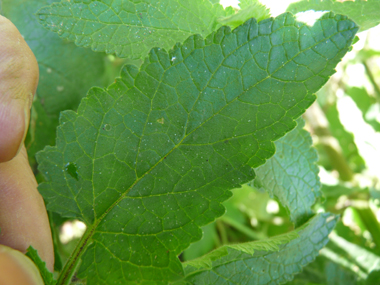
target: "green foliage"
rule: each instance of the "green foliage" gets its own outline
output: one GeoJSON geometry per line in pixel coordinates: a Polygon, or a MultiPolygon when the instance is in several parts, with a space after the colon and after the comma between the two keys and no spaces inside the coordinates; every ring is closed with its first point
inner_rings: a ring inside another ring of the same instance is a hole
{"type": "Polygon", "coordinates": [[[343,238],[336,235],[331,235],[331,241],[327,248],[323,249],[322,255],[334,261],[341,266],[352,272],[356,272],[359,277],[363,279],[367,279],[365,284],[378,284],[379,279],[380,275],[380,257],[363,248],[359,246],[349,242],[343,238]]]}
{"type": "Polygon", "coordinates": [[[380,284],[380,225],[376,217],[380,212],[379,177],[370,176],[373,167],[358,140],[361,135],[349,130],[339,106],[342,96],[351,98],[361,113],[364,124],[375,132],[380,126],[378,111],[380,93],[373,65],[380,53],[367,46],[359,53],[353,48],[351,60],[338,67],[339,71],[318,95],[319,114],[312,108],[305,114],[306,124],[300,117],[315,100],[315,94],[328,80],[343,57],[357,40],[356,34],[380,23],[379,0],[361,1],[303,0],[288,6],[292,13],[310,10],[336,12],[326,13],[311,26],[300,22],[290,12],[271,19],[269,10],[257,0],[240,0],[240,9],[223,8],[217,0],[61,0],[2,0],[0,11],[14,22],[37,57],[40,69],[40,83],[32,110],[30,130],[26,141],[32,166],[41,184],[39,188],[49,210],[56,255],[55,280],[32,247],[27,254],[35,262],[47,284],[85,283],[90,284],[238,284],[380,284]],[[64,245],[61,236],[64,223],[76,218],[86,223],[87,230],[79,242],[75,239],[64,245]],[[352,86],[345,76],[347,66],[363,63],[369,81],[360,87],[352,86]],[[311,132],[320,157],[320,183],[316,151],[307,128],[311,132]],[[104,53],[130,58],[115,81],[124,60],[104,53]],[[53,145],[37,154],[39,173],[33,156],[46,145],[53,145]],[[336,224],[335,230],[328,244],[328,237],[336,224]]]}
{"type": "Polygon", "coordinates": [[[380,19],[378,13],[380,6],[380,0],[356,0],[352,1],[326,0],[301,0],[301,1],[290,4],[287,11],[294,14],[310,10],[319,11],[331,11],[338,14],[342,14],[346,15],[356,23],[360,26],[360,31],[366,30],[378,25],[380,23],[380,19]]]}
{"type": "Polygon", "coordinates": [[[95,51],[104,51],[108,53],[115,53],[117,56],[143,60],[151,48],[159,46],[168,50],[177,42],[181,42],[193,34],[199,34],[206,36],[222,25],[216,23],[216,19],[234,14],[233,8],[225,10],[217,1],[207,0],[192,1],[188,0],[169,0],[165,1],[145,0],[119,0],[115,1],[105,0],[100,1],[82,0],[70,1],[62,0],[62,2],[45,7],[38,11],[39,20],[47,28],[58,33],[61,37],[75,42],[78,46],[89,47],[95,51]]]}
{"type": "MultiPolygon", "coordinates": [[[[312,27],[296,22],[291,13],[259,22],[249,20],[233,31],[224,26],[204,39],[199,36],[191,36],[181,45],[177,44],[172,50],[153,49],[140,68],[125,66],[119,79],[106,89],[93,88],[79,106],[78,113],[66,111],[61,114],[56,146],[47,148],[38,154],[39,168],[47,181],[38,187],[47,202],[48,209],[67,217],[82,219],[87,225],[88,229],[58,280],[60,284],[68,281],[76,264],[82,258],[78,276],[91,284],[113,284],[127,280],[134,282],[170,282],[183,278],[183,268],[177,256],[193,242],[201,238],[200,226],[206,225],[225,212],[221,203],[231,196],[230,190],[255,178],[252,169],[264,163],[275,151],[273,142],[295,127],[295,121],[315,99],[314,93],[326,82],[337,64],[348,50],[358,28],[354,23],[343,16],[326,14],[312,27]]],[[[316,217],[322,230],[315,238],[315,243],[323,245],[331,228],[316,217]]],[[[312,261],[318,249],[312,252],[305,251],[305,259],[298,267],[312,261]]],[[[234,246],[239,251],[252,253],[255,245],[234,246]]],[[[278,280],[287,280],[301,268],[298,268],[278,280]]],[[[258,277],[253,269],[252,278],[258,277]]]]}
{"type": "Polygon", "coordinates": [[[315,258],[321,248],[327,243],[328,239],[326,233],[330,232],[334,226],[337,218],[328,214],[319,214],[306,223],[300,228],[290,233],[260,242],[254,242],[246,244],[230,245],[222,247],[197,260],[184,263],[187,284],[255,284],[259,285],[264,284],[280,284],[292,279],[294,274],[300,272],[305,265],[315,258]]]}
{"type": "Polygon", "coordinates": [[[312,147],[312,141],[309,133],[303,129],[304,121],[300,119],[296,128],[275,143],[276,147],[276,153],[264,165],[257,168],[256,173],[255,186],[262,187],[272,195],[278,198],[282,205],[288,209],[292,221],[298,226],[306,222],[313,214],[311,208],[314,204],[317,198],[321,196],[320,189],[320,184],[318,174],[319,170],[316,164],[317,158],[317,153],[312,147]]]}

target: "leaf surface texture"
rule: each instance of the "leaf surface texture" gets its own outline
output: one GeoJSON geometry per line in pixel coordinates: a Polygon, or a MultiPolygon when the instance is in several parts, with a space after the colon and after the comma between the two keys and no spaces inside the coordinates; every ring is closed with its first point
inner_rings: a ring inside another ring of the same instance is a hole
{"type": "Polygon", "coordinates": [[[328,242],[328,235],[334,227],[337,218],[330,214],[327,213],[323,214],[319,214],[313,218],[302,227],[293,232],[264,241],[233,245],[224,246],[199,259],[185,263],[186,281],[190,284],[255,284],[259,285],[270,284],[280,284],[293,279],[293,275],[300,272],[304,266],[313,261],[318,254],[320,249],[328,242]]]}
{"type": "Polygon", "coordinates": [[[311,207],[315,202],[317,198],[321,196],[320,187],[321,187],[318,175],[319,170],[316,164],[318,158],[316,150],[312,146],[312,140],[310,135],[307,131],[303,129],[304,121],[299,118],[297,127],[275,143],[276,147],[276,153],[266,163],[255,170],[257,176],[255,180],[255,185],[264,188],[272,197],[276,196],[284,207],[289,211],[290,217],[297,227],[305,222],[313,215],[311,207]]]}
{"type": "Polygon", "coordinates": [[[108,53],[115,53],[120,57],[128,57],[136,59],[145,57],[151,48],[159,46],[169,50],[176,42],[181,42],[193,34],[207,35],[217,28],[216,18],[229,16],[235,13],[231,7],[225,10],[220,4],[210,0],[170,0],[166,1],[146,0],[104,0],[98,1],[84,0],[68,1],[64,0],[41,9],[38,14],[41,23],[50,30],[58,33],[61,37],[74,41],[78,46],[90,47],[95,51],[104,51],[108,53]]]}
{"type": "Polygon", "coordinates": [[[38,155],[39,167],[47,182],[38,187],[48,204],[48,209],[70,217],[82,219],[88,226],[81,249],[86,249],[78,275],[87,279],[89,284],[114,284],[124,281],[166,282],[181,279],[184,273],[178,255],[192,243],[201,238],[201,226],[206,225],[225,212],[221,203],[231,196],[230,190],[250,181],[255,177],[252,169],[259,166],[275,153],[273,141],[280,138],[296,126],[296,120],[315,99],[314,93],[326,82],[337,64],[348,50],[358,27],[345,17],[326,13],[312,28],[296,21],[290,13],[258,22],[252,19],[231,32],[230,28],[224,26],[204,39],[198,35],[189,37],[182,45],[176,45],[169,53],[162,49],[153,49],[139,70],[133,66],[125,66],[120,78],[106,89],[93,88],[79,106],[78,113],[70,111],[62,112],[56,147],[48,147],[38,155]]]}

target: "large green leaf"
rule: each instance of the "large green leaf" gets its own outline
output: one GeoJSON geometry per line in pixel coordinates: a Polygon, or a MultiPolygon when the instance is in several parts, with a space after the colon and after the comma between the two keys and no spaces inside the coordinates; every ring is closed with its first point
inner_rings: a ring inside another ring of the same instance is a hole
{"type": "Polygon", "coordinates": [[[293,130],[275,143],[276,147],[276,154],[264,164],[255,170],[257,175],[255,181],[255,185],[264,188],[269,194],[278,198],[282,205],[288,209],[292,221],[298,226],[307,221],[313,214],[311,207],[315,202],[317,198],[321,196],[320,187],[321,187],[318,175],[319,170],[316,164],[318,158],[316,150],[312,146],[312,140],[310,134],[303,129],[304,121],[299,118],[297,128],[293,130]]]}
{"type": "Polygon", "coordinates": [[[200,35],[192,36],[169,52],[162,49],[153,49],[139,70],[132,66],[125,66],[120,79],[106,89],[93,88],[79,106],[78,113],[70,111],[62,112],[56,147],[48,147],[38,155],[41,170],[47,182],[40,185],[39,189],[46,200],[48,209],[85,221],[88,228],[60,279],[68,278],[68,273],[86,249],[78,276],[87,278],[89,284],[113,284],[124,280],[154,282],[175,280],[183,276],[182,266],[177,256],[193,242],[201,238],[201,228],[225,212],[221,203],[231,196],[230,190],[255,178],[252,167],[257,167],[275,153],[273,141],[281,137],[296,126],[295,121],[315,99],[314,93],[326,82],[337,64],[348,50],[358,28],[353,22],[340,15],[326,14],[311,27],[297,21],[288,13],[258,23],[253,19],[231,32],[230,28],[224,26],[204,39],[200,35]]]}
{"type": "Polygon", "coordinates": [[[324,214],[319,214],[300,228],[293,232],[264,241],[223,246],[203,257],[189,262],[184,263],[186,276],[186,283],[191,284],[253,284],[257,285],[266,284],[280,284],[292,279],[294,275],[300,272],[304,266],[313,261],[318,254],[320,249],[328,242],[328,235],[336,224],[336,218],[332,215],[326,213],[324,214]]]}
{"type": "Polygon", "coordinates": [[[377,25],[380,23],[380,16],[379,12],[380,8],[380,0],[358,0],[350,1],[352,0],[347,0],[343,2],[338,0],[301,0],[301,1],[290,4],[287,10],[288,11],[294,14],[310,10],[319,11],[331,11],[335,13],[340,14],[346,15],[356,23],[360,26],[360,31],[364,31],[377,25]]]}
{"type": "Polygon", "coordinates": [[[169,0],[165,1],[147,0],[101,0],[97,1],[91,0],[82,0],[70,1],[62,0],[62,3],[56,3],[41,9],[38,14],[41,23],[50,30],[58,33],[61,37],[73,41],[79,46],[90,47],[95,51],[104,51],[108,53],[114,53],[121,57],[144,58],[150,49],[157,46],[167,49],[171,48],[176,42],[181,42],[191,35],[198,34],[205,36],[217,28],[217,18],[234,14],[232,7],[225,10],[220,4],[210,0],[169,0]]]}

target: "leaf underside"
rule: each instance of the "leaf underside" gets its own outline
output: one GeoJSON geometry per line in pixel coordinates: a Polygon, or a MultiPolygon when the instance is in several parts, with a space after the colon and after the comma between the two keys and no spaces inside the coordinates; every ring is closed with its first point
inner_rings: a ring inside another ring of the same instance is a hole
{"type": "Polygon", "coordinates": [[[328,243],[328,235],[334,227],[338,218],[325,212],[314,217],[302,227],[285,235],[273,238],[266,241],[254,242],[238,245],[224,246],[197,260],[191,262],[185,263],[186,283],[191,284],[253,284],[257,285],[270,284],[280,284],[292,280],[294,275],[300,272],[304,266],[314,260],[318,254],[320,249],[328,243]],[[249,248],[252,252],[245,250],[242,245],[249,248]]]}
{"type": "Polygon", "coordinates": [[[301,225],[309,219],[313,214],[311,209],[317,198],[321,196],[319,176],[318,177],[319,170],[316,164],[318,158],[316,150],[312,146],[312,140],[310,134],[303,129],[304,121],[299,118],[297,127],[275,143],[276,149],[275,155],[269,159],[266,163],[255,170],[257,176],[255,179],[255,185],[264,188],[272,197],[276,196],[284,207],[288,210],[291,219],[297,226],[301,225]]]}
{"type": "Polygon", "coordinates": [[[338,14],[342,14],[346,15],[356,23],[360,27],[360,31],[363,31],[378,25],[380,22],[380,17],[379,13],[380,9],[380,0],[362,0],[346,1],[342,2],[338,0],[302,0],[295,3],[290,4],[287,11],[294,14],[310,10],[319,11],[331,11],[338,14]]]}
{"type": "Polygon", "coordinates": [[[39,167],[47,182],[40,185],[39,189],[47,202],[48,209],[70,217],[82,219],[88,226],[79,275],[90,284],[115,284],[119,282],[136,281],[149,283],[174,281],[183,278],[184,274],[178,255],[192,243],[202,238],[200,228],[225,213],[221,203],[232,195],[229,190],[254,179],[253,167],[257,167],[274,154],[274,142],[295,127],[295,121],[315,99],[314,93],[326,82],[337,64],[348,50],[358,28],[353,22],[340,15],[326,14],[311,27],[297,21],[288,13],[256,23],[253,18],[233,31],[224,26],[204,39],[198,35],[189,37],[182,45],[177,44],[172,50],[152,49],[139,71],[134,66],[125,66],[119,79],[107,89],[93,88],[79,106],[78,113],[70,111],[62,113],[60,126],[57,131],[57,147],[48,147],[38,155],[39,167]]]}
{"type": "Polygon", "coordinates": [[[224,9],[220,4],[210,0],[169,0],[165,1],[147,0],[103,0],[99,1],[83,0],[68,1],[64,0],[59,3],[54,3],[39,10],[37,14],[42,25],[51,30],[58,33],[61,37],[75,42],[78,46],[90,47],[95,51],[104,51],[108,53],[114,53],[120,57],[127,57],[135,59],[144,58],[151,48],[159,46],[169,50],[175,43],[182,42],[188,37],[194,34],[206,36],[220,26],[216,21],[219,17],[225,17],[235,13],[232,8],[224,9]]]}

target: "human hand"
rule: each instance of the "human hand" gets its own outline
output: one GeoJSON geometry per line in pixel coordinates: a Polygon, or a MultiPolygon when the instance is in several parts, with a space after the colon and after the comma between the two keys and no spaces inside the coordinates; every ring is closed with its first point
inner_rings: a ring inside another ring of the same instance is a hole
{"type": "Polygon", "coordinates": [[[28,162],[28,158],[24,144],[24,140],[29,123],[30,113],[30,108],[37,86],[39,73],[36,59],[16,27],[7,19],[0,15],[0,230],[0,244],[5,245],[0,247],[0,284],[44,284],[36,279],[36,267],[31,263],[30,259],[15,250],[25,253],[27,248],[31,245],[36,249],[41,257],[46,263],[49,270],[53,271],[54,258],[52,238],[44,202],[37,189],[37,183],[28,162]]]}

